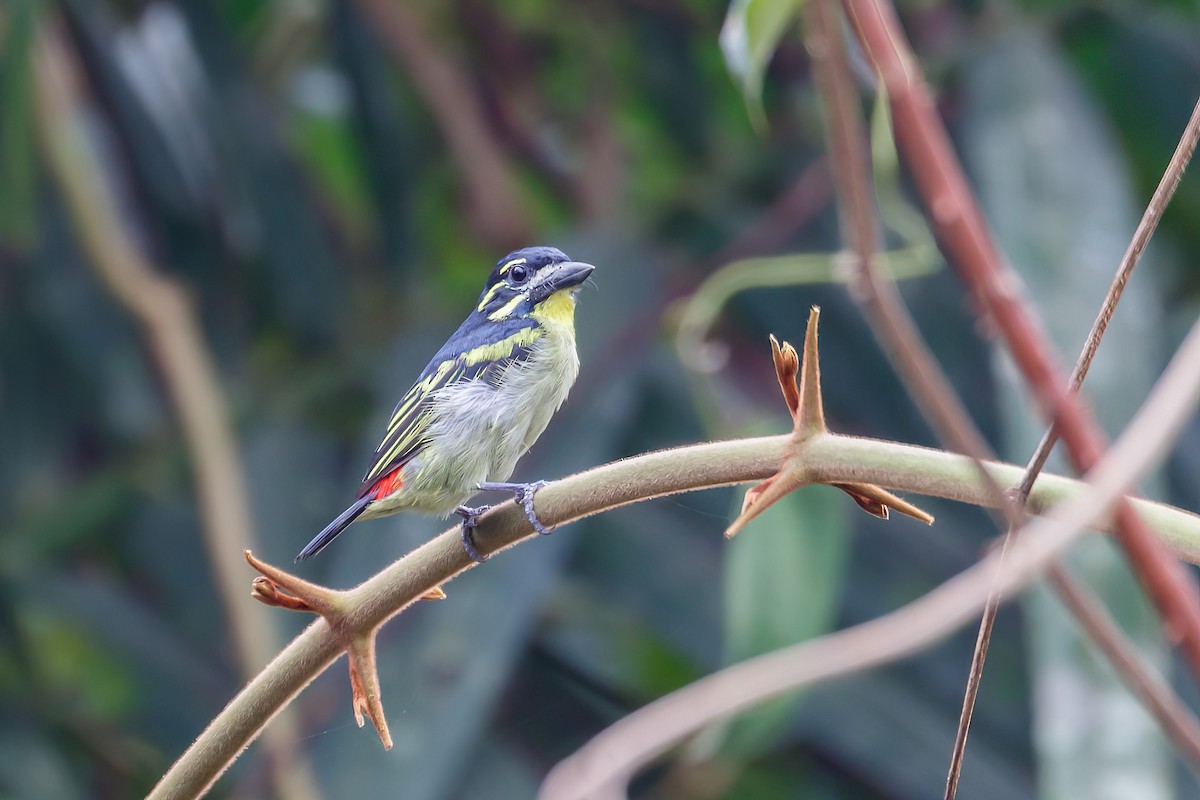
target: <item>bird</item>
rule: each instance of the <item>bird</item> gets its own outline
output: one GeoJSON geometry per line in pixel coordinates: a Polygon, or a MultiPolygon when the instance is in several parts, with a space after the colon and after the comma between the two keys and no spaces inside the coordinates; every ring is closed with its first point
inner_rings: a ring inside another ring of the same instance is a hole
{"type": "Polygon", "coordinates": [[[395,408],[353,502],[302,549],[295,560],[300,562],[320,552],[353,523],[405,511],[461,517],[461,540],[471,560],[485,562],[471,537],[479,515],[490,506],[469,507],[464,503],[480,491],[511,492],[538,534],[549,533],[534,513],[533,496],[545,482],[507,483],[520,457],[533,445],[566,399],[579,371],[574,322],[577,292],[596,267],[572,260],[556,247],[540,246],[518,249],[496,262],[473,311],[437,352],[395,408]]]}

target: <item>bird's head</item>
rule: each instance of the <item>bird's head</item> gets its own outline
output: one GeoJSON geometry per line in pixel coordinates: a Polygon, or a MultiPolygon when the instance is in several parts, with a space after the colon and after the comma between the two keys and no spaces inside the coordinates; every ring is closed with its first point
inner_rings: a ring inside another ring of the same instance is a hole
{"type": "Polygon", "coordinates": [[[531,316],[544,322],[571,322],[574,306],[573,294],[595,269],[592,265],[571,260],[561,251],[552,247],[527,247],[513,252],[498,261],[489,277],[479,301],[476,311],[491,321],[498,321],[531,316]]]}

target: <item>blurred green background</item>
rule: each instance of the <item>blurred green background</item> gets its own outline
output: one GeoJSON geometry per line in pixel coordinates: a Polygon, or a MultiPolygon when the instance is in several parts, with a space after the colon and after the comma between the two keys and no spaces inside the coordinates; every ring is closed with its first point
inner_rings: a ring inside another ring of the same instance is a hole
{"type": "MultiPolygon", "coordinates": [[[[583,372],[569,402],[519,468],[517,478],[551,478],[654,447],[789,429],[770,364],[767,333],[799,343],[809,305],[820,303],[827,412],[838,431],[936,445],[843,288],[826,280],[737,293],[704,343],[674,338],[688,300],[709,274],[737,258],[834,252],[839,240],[810,66],[796,27],[786,27],[764,79],[760,111],[725,63],[764,63],[769,50],[738,49],[737,26],[792,12],[795,3],[688,0],[394,2],[390,0],[3,0],[0,4],[0,745],[0,798],[139,797],[246,680],[206,546],[192,451],[144,331],[107,288],[51,158],[55,134],[38,53],[50,36],[81,78],[73,134],[103,187],[109,230],[187,291],[215,366],[246,477],[257,555],[282,565],[350,499],[394,401],[473,304],[489,267],[510,248],[544,242],[599,266],[577,312],[583,372]]],[[[975,561],[996,528],[976,510],[930,500],[937,525],[869,519],[834,489],[800,491],[728,544],[720,537],[742,493],[712,491],[623,508],[507,553],[391,623],[381,633],[380,676],[396,749],[354,726],[344,665],[329,670],[296,701],[290,763],[312,797],[529,798],[550,766],[625,713],[730,661],[885,613],[975,561]]],[[[1069,360],[1200,91],[1200,5],[1192,1],[901,2],[900,13],[1002,244],[1025,277],[1069,360]]],[[[975,632],[971,631],[897,666],[823,686],[696,739],[634,784],[635,796],[694,798],[922,798],[940,794],[975,632]]],[[[1037,594],[1001,612],[967,756],[962,797],[1200,797],[1200,791],[1049,598],[1037,594]]],[[[992,352],[952,271],[927,252],[929,237],[884,135],[874,153],[888,247],[926,244],[920,276],[901,286],[915,316],[984,431],[1010,459],[1025,462],[1036,427],[1004,361],[992,352]]],[[[1095,391],[1117,431],[1195,313],[1200,281],[1200,182],[1185,181],[1097,366],[1095,391]]],[[[299,574],[335,587],[350,587],[445,526],[403,515],[358,526],[299,574]]],[[[1157,625],[1103,543],[1075,563],[1163,663],[1157,625]]],[[[214,797],[301,796],[281,786],[259,742],[219,782],[214,797]]],[[[1200,428],[1190,430],[1156,492],[1190,508],[1200,503],[1200,428]]],[[[228,601],[278,645],[308,620],[254,603],[245,590],[228,601]]],[[[870,69],[857,53],[856,70],[872,110],[870,69]]]]}

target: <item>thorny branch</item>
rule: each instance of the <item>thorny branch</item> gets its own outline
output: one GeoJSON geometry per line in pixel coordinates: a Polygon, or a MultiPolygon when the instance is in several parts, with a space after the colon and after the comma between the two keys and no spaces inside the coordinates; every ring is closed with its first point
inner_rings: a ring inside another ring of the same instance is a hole
{"type": "MultiPolygon", "coordinates": [[[[560,525],[630,503],[680,492],[766,479],[777,472],[792,449],[792,435],[699,444],[646,454],[605,465],[546,485],[538,494],[538,515],[546,525],[560,525]]],[[[317,621],[300,634],[227,705],[160,781],[150,796],[157,799],[193,797],[203,792],[258,735],[267,721],[342,653],[343,644],[325,621],[317,621]]],[[[812,483],[845,484],[873,483],[891,489],[979,504],[989,499],[966,458],[941,451],[826,432],[804,443],[805,465],[812,483]]],[[[474,566],[463,550],[457,528],[452,528],[405,556],[359,586],[344,593],[344,624],[357,631],[371,630],[449,580],[474,566]]],[[[1160,504],[1135,499],[1139,513],[1153,519],[1164,540],[1183,556],[1200,563],[1200,517],[1160,504]]],[[[481,552],[488,555],[534,536],[522,511],[510,503],[484,514],[474,536],[481,552]]],[[[1039,483],[1030,499],[1031,510],[1047,509],[1079,494],[1081,483],[1049,474],[1039,483]]],[[[1020,468],[993,463],[986,466],[1000,482],[1016,481],[1020,468]]]]}
{"type": "MultiPolygon", "coordinates": [[[[893,9],[883,0],[842,0],[867,56],[887,86],[898,147],[908,159],[917,189],[924,198],[939,237],[979,307],[997,326],[1047,419],[1056,421],[1075,467],[1082,472],[1092,468],[1103,452],[1105,439],[1089,408],[1065,386],[1038,320],[1020,295],[1021,280],[1001,258],[950,144],[893,9]]],[[[1200,604],[1194,603],[1195,591],[1185,571],[1156,543],[1150,530],[1123,501],[1116,506],[1121,542],[1141,583],[1161,613],[1169,636],[1177,641],[1191,669],[1200,678],[1200,604]]]]}
{"type": "MultiPolygon", "coordinates": [[[[1061,429],[1074,465],[1081,471],[1091,468],[1104,448],[1104,437],[1090,412],[1075,393],[1064,387],[1037,319],[1020,298],[1019,279],[999,255],[939,120],[893,9],[883,0],[842,0],[860,41],[886,86],[892,106],[897,143],[912,164],[915,181],[928,206],[932,221],[978,306],[997,325],[1047,417],[1061,429]]],[[[1162,615],[1167,635],[1178,642],[1194,674],[1200,677],[1200,605],[1196,605],[1194,587],[1181,566],[1173,561],[1152,538],[1151,532],[1126,504],[1118,504],[1117,513],[1122,542],[1135,573],[1162,615]]],[[[990,625],[997,603],[993,600],[984,616],[947,783],[946,797],[953,797],[990,625]]],[[[1147,228],[1131,243],[1129,269],[1151,231],[1147,228]]],[[[1102,324],[1106,324],[1111,307],[1101,312],[1102,324]]]]}
{"type": "Polygon", "coordinates": [[[1028,522],[1011,552],[1009,566],[998,574],[998,555],[992,555],[909,605],[869,622],[742,662],[684,687],[621,719],[551,770],[538,796],[544,800],[589,800],[625,797],[625,786],[639,769],[688,735],[781,693],[884,664],[928,647],[971,620],[993,592],[993,585],[1007,595],[1029,583],[1088,528],[1109,517],[1124,493],[1169,450],[1200,397],[1200,325],[1198,321],[1126,431],[1089,474],[1089,490],[1055,507],[1049,516],[1028,522]]]}

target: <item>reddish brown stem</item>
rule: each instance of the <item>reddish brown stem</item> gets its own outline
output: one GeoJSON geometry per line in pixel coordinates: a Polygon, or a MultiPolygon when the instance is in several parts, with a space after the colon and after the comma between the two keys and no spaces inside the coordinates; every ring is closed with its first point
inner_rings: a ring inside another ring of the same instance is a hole
{"type": "MultiPolygon", "coordinates": [[[[1200,101],[1198,101],[1173,154],[1126,250],[1082,351],[1071,374],[1070,383],[1072,389],[1078,389],[1085,377],[1126,285],[1144,250],[1157,227],[1163,213],[1179,184],[1200,139],[1200,101]]],[[[1029,463],[1026,475],[1019,488],[1022,496],[1027,496],[1059,436],[1056,425],[1051,425],[1045,433],[1029,463]]]]}
{"type": "MultiPolygon", "coordinates": [[[[883,0],[842,0],[865,51],[887,87],[898,148],[910,164],[915,184],[927,206],[938,237],[981,311],[995,323],[1046,418],[1057,424],[1071,459],[1079,472],[1091,469],[1105,449],[1106,440],[1089,409],[1066,386],[1063,373],[1051,355],[1040,323],[1021,297],[1021,281],[1000,257],[920,74],[892,7],[883,0]]],[[[1116,510],[1120,539],[1143,586],[1163,616],[1169,636],[1178,642],[1194,674],[1200,679],[1200,604],[1182,567],[1151,539],[1150,531],[1123,501],[1116,510]]]]}
{"type": "Polygon", "coordinates": [[[1186,704],[1164,680],[1139,658],[1135,645],[1128,640],[1116,623],[1092,594],[1074,580],[1061,564],[1054,564],[1048,571],[1049,582],[1068,609],[1105,655],[1129,689],[1154,716],[1179,753],[1196,769],[1200,767],[1200,725],[1186,704]]]}

